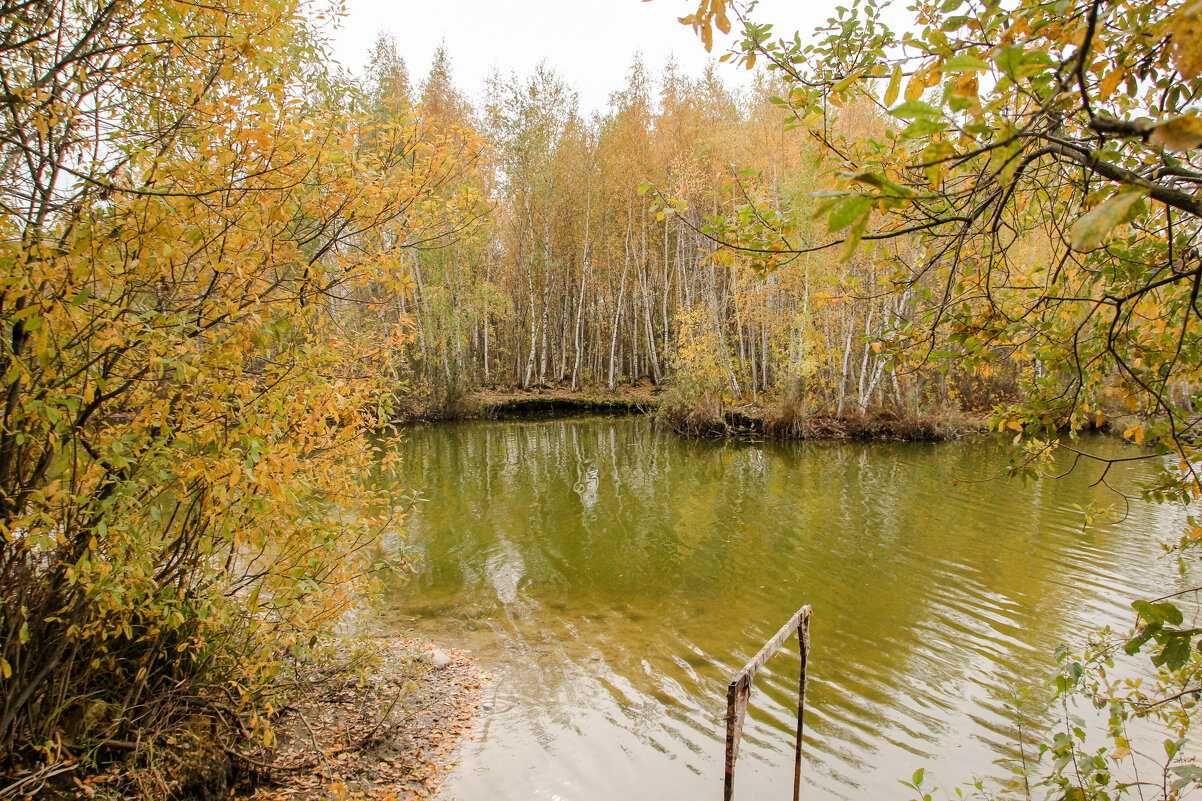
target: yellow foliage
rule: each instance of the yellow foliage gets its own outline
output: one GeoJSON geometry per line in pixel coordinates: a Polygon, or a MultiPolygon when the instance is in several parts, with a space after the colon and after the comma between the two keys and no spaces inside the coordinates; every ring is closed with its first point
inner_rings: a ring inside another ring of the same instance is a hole
{"type": "Polygon", "coordinates": [[[725,365],[729,362],[729,353],[724,353],[721,338],[711,310],[703,308],[683,308],[678,311],[675,319],[678,330],[677,343],[670,358],[676,388],[686,396],[705,396],[719,398],[726,402],[732,401],[725,365]]]}
{"type": "Polygon", "coordinates": [[[403,124],[384,131],[339,104],[345,91],[316,61],[322,51],[297,4],[63,3],[59,13],[14,21],[32,44],[15,52],[5,74],[20,94],[38,102],[12,106],[5,141],[38,133],[40,152],[16,160],[8,144],[1,162],[5,214],[0,220],[0,323],[9,346],[0,355],[7,406],[0,434],[0,503],[5,533],[0,591],[1,625],[30,634],[3,644],[5,693],[17,701],[0,731],[0,753],[57,737],[77,692],[114,704],[114,732],[135,725],[124,714],[171,686],[192,694],[214,681],[241,688],[250,725],[268,745],[271,731],[254,712],[284,653],[332,625],[363,589],[375,534],[397,524],[397,499],[363,486],[374,459],[366,437],[387,411],[389,364],[410,339],[403,319],[386,320],[382,337],[347,327],[347,301],[399,281],[395,242],[453,225],[471,198],[433,191],[461,168],[461,146],[403,124]],[[78,64],[49,82],[43,27],[54,24],[56,41],[78,37],[78,64]],[[40,695],[67,699],[52,710],[31,704],[40,695]],[[79,180],[45,179],[49,171],[74,171],[79,180]]]}

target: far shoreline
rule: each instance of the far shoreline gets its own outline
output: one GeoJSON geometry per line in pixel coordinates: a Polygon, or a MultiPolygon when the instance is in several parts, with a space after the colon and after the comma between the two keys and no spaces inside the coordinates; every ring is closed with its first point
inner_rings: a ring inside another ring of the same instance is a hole
{"type": "MultiPolygon", "coordinates": [[[[902,413],[890,409],[845,413],[841,417],[829,412],[806,413],[793,403],[777,398],[734,405],[712,401],[689,402],[666,386],[624,386],[615,391],[549,386],[504,391],[490,390],[475,391],[458,396],[452,403],[434,404],[417,400],[405,400],[392,422],[395,427],[472,420],[550,419],[582,415],[643,415],[652,417],[666,429],[685,436],[712,438],[752,438],[773,441],[822,440],[877,441],[946,441],[990,433],[989,412],[950,410],[902,413]]],[[[1134,415],[1117,413],[1105,416],[1103,423],[1082,429],[1120,436],[1125,428],[1139,421],[1134,415]]]]}

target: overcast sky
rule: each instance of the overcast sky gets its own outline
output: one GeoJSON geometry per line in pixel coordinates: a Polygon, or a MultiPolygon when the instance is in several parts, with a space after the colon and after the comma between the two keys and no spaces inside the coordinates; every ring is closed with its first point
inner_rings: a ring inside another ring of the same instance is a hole
{"type": "MultiPolygon", "coordinates": [[[[649,68],[657,74],[671,55],[688,75],[697,75],[704,68],[708,55],[690,27],[679,24],[678,18],[697,9],[697,0],[403,0],[346,0],[347,15],[332,33],[335,58],[344,66],[360,75],[379,31],[391,32],[416,84],[425,75],[435,48],[444,40],[450,54],[457,86],[477,100],[484,80],[493,68],[527,75],[541,59],[547,62],[578,90],[582,111],[605,110],[609,93],[621,88],[635,52],[640,50],[649,68]]],[[[832,14],[837,0],[762,0],[755,18],[773,23],[777,34],[810,31],[832,14]]],[[[745,71],[721,65],[728,85],[738,85],[744,78],[745,71]]],[[[713,58],[725,51],[730,40],[724,37],[715,42],[713,58]]]]}

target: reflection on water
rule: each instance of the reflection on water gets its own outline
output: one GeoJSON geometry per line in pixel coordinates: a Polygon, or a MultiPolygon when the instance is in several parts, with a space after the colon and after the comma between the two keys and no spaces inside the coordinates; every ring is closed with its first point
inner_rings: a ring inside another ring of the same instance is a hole
{"type": "MultiPolygon", "coordinates": [[[[1158,540],[1176,525],[1170,510],[1137,504],[1125,520],[1083,531],[1079,507],[1116,501],[1085,472],[1027,488],[1013,482],[955,483],[996,473],[1009,454],[997,443],[747,443],[688,440],[654,431],[644,418],[594,418],[527,422],[453,424],[410,430],[394,443],[405,459],[396,481],[427,499],[406,525],[416,571],[387,598],[382,624],[467,649],[499,675],[482,724],[440,797],[450,799],[695,799],[720,794],[725,685],[746,660],[805,602],[815,607],[804,773],[808,797],[891,798],[901,789],[896,780],[922,765],[945,786],[998,771],[992,761],[1008,753],[1015,736],[1006,705],[1016,687],[1046,673],[1054,647],[1104,623],[1127,624],[1130,598],[1184,587],[1174,565],[1159,559],[1158,540]]],[[[737,775],[741,798],[785,798],[791,790],[797,656],[786,648],[757,677],[737,775]]],[[[1100,439],[1090,446],[1119,452],[1122,443],[1100,439]]]]}

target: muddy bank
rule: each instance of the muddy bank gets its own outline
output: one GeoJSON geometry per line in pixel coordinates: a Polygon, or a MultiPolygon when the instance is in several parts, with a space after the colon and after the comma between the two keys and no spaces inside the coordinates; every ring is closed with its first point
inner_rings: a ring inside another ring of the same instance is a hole
{"type": "Polygon", "coordinates": [[[344,799],[385,799],[400,801],[430,797],[451,769],[458,741],[470,732],[480,707],[481,689],[491,680],[461,651],[436,649],[417,639],[397,638],[381,649],[374,665],[362,675],[341,675],[319,680],[304,688],[279,714],[275,727],[277,742],[272,750],[240,759],[252,780],[235,797],[249,801],[344,799]]]}
{"type": "Polygon", "coordinates": [[[508,393],[481,393],[471,396],[472,417],[487,419],[535,418],[588,414],[644,414],[653,416],[666,427],[682,435],[717,437],[753,437],[778,440],[799,439],[875,439],[915,441],[952,439],[987,429],[985,414],[905,415],[886,412],[838,416],[827,414],[800,415],[793,406],[776,402],[722,406],[684,403],[670,391],[640,386],[609,394],[548,389],[508,393]]]}
{"type": "Polygon", "coordinates": [[[904,417],[888,413],[841,416],[828,415],[799,416],[793,408],[778,403],[744,404],[733,407],[684,403],[667,388],[644,385],[624,388],[612,393],[547,387],[507,392],[482,391],[466,395],[452,408],[434,410],[411,407],[396,421],[401,424],[472,419],[531,419],[588,414],[641,414],[653,416],[667,428],[684,435],[718,437],[759,437],[771,439],[865,439],[932,440],[950,439],[985,429],[985,417],[958,414],[953,417],[930,415],[904,417]]]}
{"type": "MultiPolygon", "coordinates": [[[[652,416],[667,429],[686,436],[755,438],[773,440],[840,440],[945,441],[988,431],[989,411],[948,411],[925,413],[901,413],[887,409],[838,416],[828,413],[803,413],[796,404],[778,400],[729,406],[715,403],[696,403],[683,400],[668,387],[642,386],[622,388],[613,393],[555,387],[544,387],[506,392],[480,391],[463,396],[453,407],[435,411],[412,405],[395,421],[398,425],[473,419],[533,419],[579,415],[640,414],[652,416]]],[[[1120,435],[1131,425],[1147,423],[1141,418],[1116,410],[1081,428],[1120,435]]]]}
{"type": "Polygon", "coordinates": [[[275,742],[265,748],[247,732],[234,743],[221,734],[216,720],[199,718],[192,732],[167,738],[154,746],[153,765],[116,760],[97,771],[78,763],[43,779],[31,774],[26,799],[136,799],[150,796],[195,801],[236,798],[248,801],[350,799],[406,801],[432,796],[450,770],[459,740],[470,732],[480,707],[481,690],[490,680],[463,651],[435,649],[418,639],[396,637],[375,642],[368,657],[336,665],[312,663],[299,671],[270,722],[275,742]]]}
{"type": "Polygon", "coordinates": [[[720,414],[707,415],[694,413],[682,415],[670,409],[662,410],[658,417],[679,434],[722,437],[752,437],[772,440],[841,439],[911,441],[942,441],[987,431],[986,417],[961,414],[950,416],[922,415],[904,416],[888,413],[836,416],[829,415],[795,416],[774,405],[759,406],[747,405],[722,410],[720,414]]]}
{"type": "Polygon", "coordinates": [[[575,414],[653,414],[658,407],[659,391],[649,388],[642,388],[607,394],[554,389],[507,393],[478,393],[470,397],[475,417],[486,419],[511,419],[568,416],[575,414]]]}

